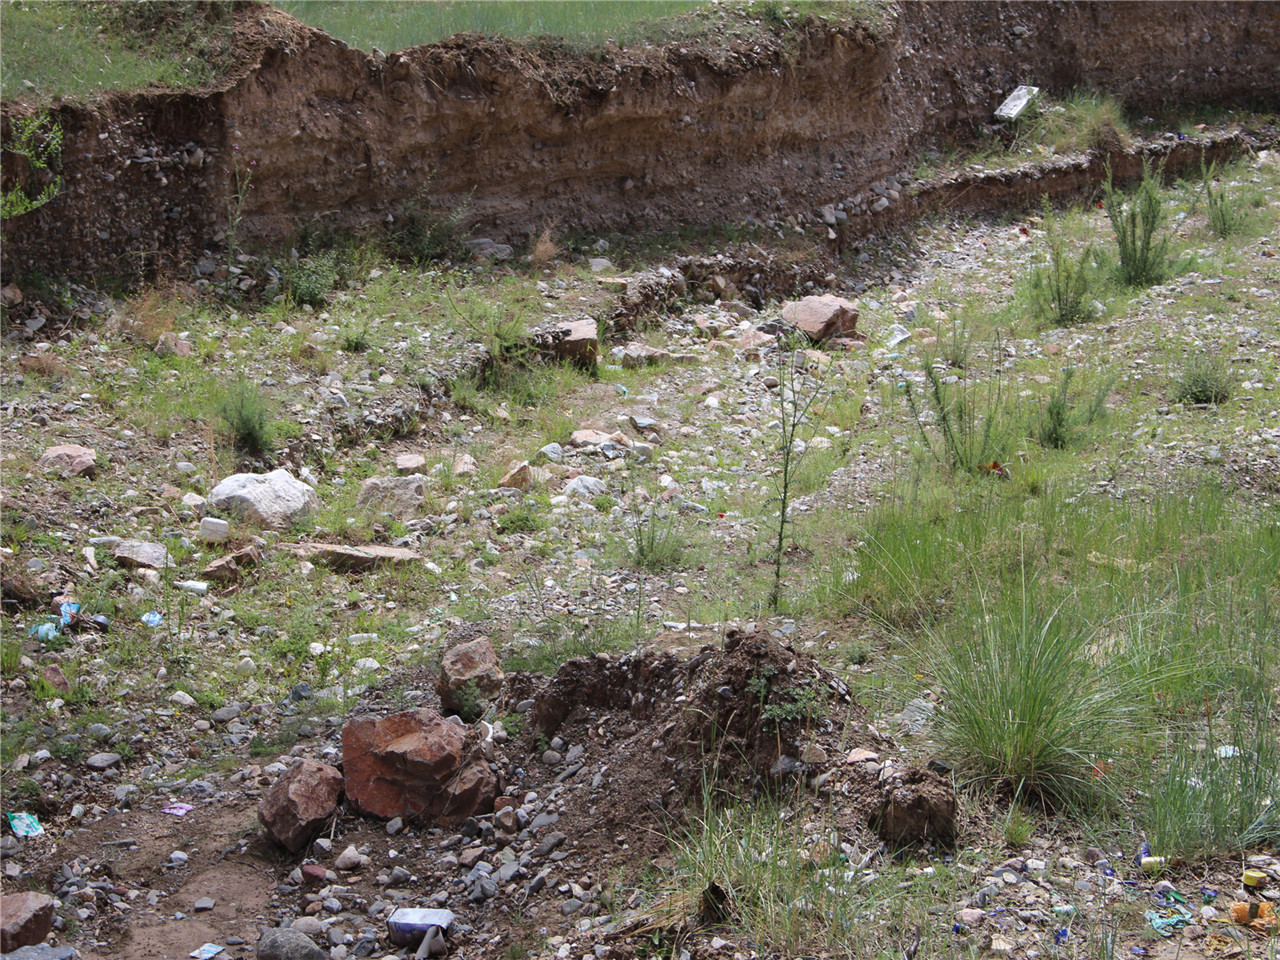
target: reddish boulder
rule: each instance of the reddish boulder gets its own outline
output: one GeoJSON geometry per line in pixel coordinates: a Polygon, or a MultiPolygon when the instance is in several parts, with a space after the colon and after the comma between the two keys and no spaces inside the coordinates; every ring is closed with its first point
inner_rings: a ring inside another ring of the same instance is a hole
{"type": "Polygon", "coordinates": [[[51,930],[54,916],[54,900],[45,894],[31,892],[0,896],[0,953],[7,953],[25,946],[33,946],[42,943],[51,930]]]}
{"type": "Polygon", "coordinates": [[[350,720],[343,729],[343,749],[347,796],[360,812],[387,819],[400,817],[406,820],[437,821],[446,824],[460,823],[474,814],[490,812],[502,786],[482,754],[474,733],[441,717],[437,712],[425,708],[393,714],[383,718],[363,717],[350,720]]]}
{"type": "Polygon", "coordinates": [[[505,679],[496,654],[487,638],[480,638],[452,648],[443,654],[441,673],[436,685],[445,709],[463,714],[474,712],[478,705],[477,701],[493,699],[501,694],[505,679]]]}
{"type": "Polygon", "coordinates": [[[56,664],[48,664],[42,671],[41,676],[49,686],[60,693],[69,693],[71,690],[71,685],[60,667],[56,664]]]}
{"type": "Polygon", "coordinates": [[[852,337],[856,332],[856,323],[859,315],[857,305],[846,299],[829,294],[817,296],[811,296],[784,304],[782,311],[783,320],[799,329],[816,342],[832,337],[852,337]]]}
{"type": "Polygon", "coordinates": [[[46,449],[37,463],[37,470],[42,472],[57,471],[62,477],[67,477],[83,475],[92,479],[96,473],[96,450],[75,444],[60,444],[46,449]]]}
{"type": "Polygon", "coordinates": [[[582,319],[568,322],[551,333],[551,357],[561,362],[567,362],[584,369],[593,370],[596,365],[599,346],[596,320],[592,319],[582,319]]]}
{"type": "Polygon", "coordinates": [[[303,760],[280,777],[264,796],[258,807],[258,818],[271,838],[294,853],[301,852],[337,808],[338,801],[343,791],[343,776],[337,769],[329,765],[310,760],[303,760]]]}
{"type": "Polygon", "coordinates": [[[165,332],[160,335],[153,349],[156,354],[162,356],[174,356],[184,358],[191,358],[194,354],[194,348],[192,344],[171,332],[165,332]]]}

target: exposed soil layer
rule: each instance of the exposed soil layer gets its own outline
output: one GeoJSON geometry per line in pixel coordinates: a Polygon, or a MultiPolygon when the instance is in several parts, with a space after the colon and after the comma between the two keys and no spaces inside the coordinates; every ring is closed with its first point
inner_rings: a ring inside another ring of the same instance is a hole
{"type": "MultiPolygon", "coordinates": [[[[874,182],[903,171],[926,144],[965,138],[1018,82],[1033,81],[1055,95],[1084,86],[1113,92],[1132,109],[1148,110],[1177,103],[1276,102],[1280,97],[1280,5],[1268,3],[921,3],[905,3],[878,36],[857,25],[810,21],[791,33],[735,32],[732,20],[712,39],[634,50],[609,47],[593,58],[487,38],[461,38],[374,59],[268,7],[242,9],[238,30],[249,64],[222,89],[203,92],[119,95],[89,106],[60,106],[67,187],[56,201],[6,226],[5,278],[31,271],[127,276],[149,275],[227,241],[230,218],[238,243],[276,240],[317,219],[346,229],[386,221],[430,184],[432,202],[446,209],[470,201],[479,231],[518,240],[552,223],[590,231],[647,230],[777,216],[856,196],[874,182]]],[[[850,228],[865,233],[921,211],[905,202],[850,228]]],[[[953,204],[983,203],[981,191],[958,191],[953,204]]],[[[1037,196],[1059,184],[1053,178],[1033,184],[1037,196]]],[[[4,123],[28,107],[5,104],[4,123]]],[[[9,163],[4,178],[24,175],[21,163],[9,163]]]]}

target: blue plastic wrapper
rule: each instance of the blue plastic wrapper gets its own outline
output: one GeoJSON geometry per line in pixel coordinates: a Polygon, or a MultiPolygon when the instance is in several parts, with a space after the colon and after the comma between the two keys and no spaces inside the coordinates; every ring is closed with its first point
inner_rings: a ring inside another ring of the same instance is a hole
{"type": "Polygon", "coordinates": [[[43,622],[33,625],[28,632],[28,636],[33,637],[42,642],[48,642],[61,634],[62,628],[62,624],[60,620],[51,618],[43,622]]]}
{"type": "Polygon", "coordinates": [[[144,625],[155,628],[163,624],[163,618],[161,614],[155,611],[151,611],[141,616],[141,621],[144,625]]]}

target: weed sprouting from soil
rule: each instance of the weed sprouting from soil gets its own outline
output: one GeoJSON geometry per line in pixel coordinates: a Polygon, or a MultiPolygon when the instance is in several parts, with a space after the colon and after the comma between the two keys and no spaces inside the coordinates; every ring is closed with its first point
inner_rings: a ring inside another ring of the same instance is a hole
{"type": "Polygon", "coordinates": [[[1139,288],[1161,283],[1175,272],[1170,255],[1172,235],[1162,229],[1168,218],[1162,187],[1164,163],[1154,166],[1144,157],[1143,179],[1134,193],[1128,199],[1114,187],[1109,167],[1107,180],[1103,184],[1104,208],[1114,230],[1119,259],[1116,268],[1116,277],[1122,284],[1139,288]]]}

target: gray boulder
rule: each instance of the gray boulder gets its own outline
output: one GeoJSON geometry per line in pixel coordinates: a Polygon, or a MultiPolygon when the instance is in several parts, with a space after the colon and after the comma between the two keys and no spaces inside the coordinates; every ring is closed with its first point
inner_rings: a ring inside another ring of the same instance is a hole
{"type": "Polygon", "coordinates": [[[299,931],[288,928],[277,928],[266,931],[257,943],[257,960],[329,960],[329,954],[318,946],[308,937],[299,931]]]}

